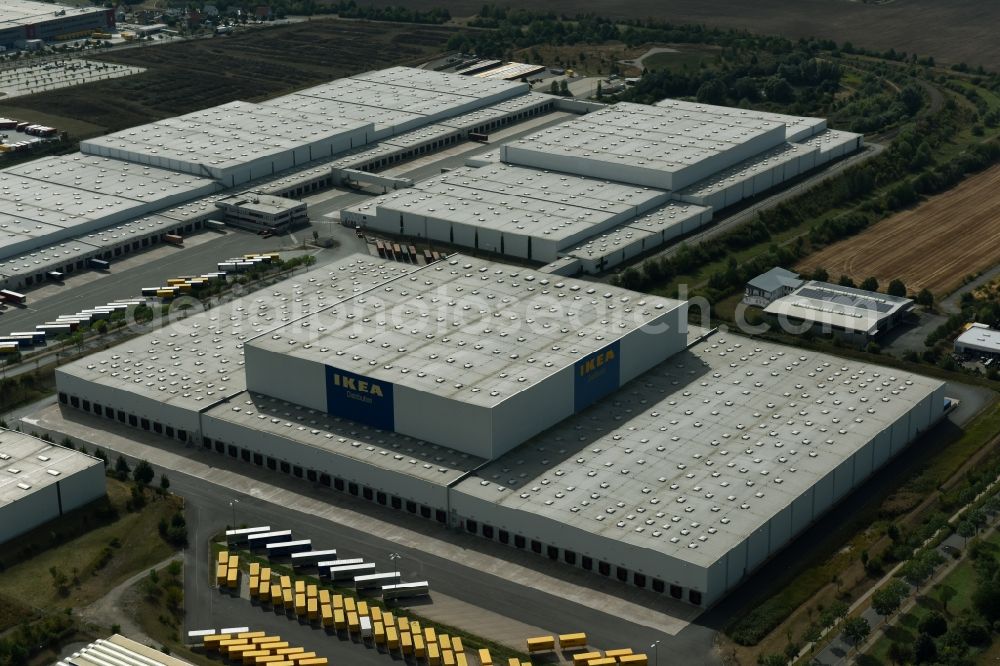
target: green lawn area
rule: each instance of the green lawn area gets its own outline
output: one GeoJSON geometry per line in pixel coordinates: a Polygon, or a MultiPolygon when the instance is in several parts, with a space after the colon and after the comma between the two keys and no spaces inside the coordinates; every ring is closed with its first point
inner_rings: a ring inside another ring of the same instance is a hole
{"type": "MultiPolygon", "coordinates": [[[[108,501],[118,513],[117,519],[101,524],[97,517],[89,517],[96,527],[60,540],[57,546],[35,548],[29,558],[7,568],[3,575],[3,595],[18,604],[41,610],[76,608],[89,604],[135,573],[149,568],[170,556],[175,550],[161,538],[157,528],[161,519],[168,519],[183,507],[180,498],[171,495],[160,496],[148,490],[149,501],[141,511],[127,512],[126,504],[130,498],[130,485],[108,478],[108,501]],[[50,571],[54,568],[69,579],[65,594],[59,592],[50,571]]],[[[18,540],[20,544],[46,538],[51,543],[59,527],[49,523],[18,540]]],[[[11,553],[0,553],[0,558],[9,562],[15,555],[11,553]]]]}
{"type": "Polygon", "coordinates": [[[716,61],[718,54],[718,49],[696,49],[680,48],[675,52],[665,52],[657,53],[643,60],[643,65],[646,70],[668,70],[674,72],[692,71],[700,68],[703,63],[711,65],[716,61]]]}
{"type": "MultiPolygon", "coordinates": [[[[890,664],[888,657],[889,648],[892,641],[912,644],[917,635],[919,622],[934,610],[944,613],[950,622],[971,608],[971,598],[975,588],[976,575],[971,560],[965,559],[937,585],[928,590],[919,598],[916,606],[898,619],[896,626],[888,628],[886,632],[859,663],[871,666],[878,664],[890,664]]],[[[1000,533],[993,532],[983,542],[995,552],[1000,550],[1000,533]]]]}

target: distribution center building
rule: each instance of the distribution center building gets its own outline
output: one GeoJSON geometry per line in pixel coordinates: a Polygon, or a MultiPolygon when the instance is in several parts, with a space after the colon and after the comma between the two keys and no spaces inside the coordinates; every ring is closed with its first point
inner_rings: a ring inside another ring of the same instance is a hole
{"type": "Polygon", "coordinates": [[[87,504],[105,495],[104,461],[74,450],[62,447],[16,431],[0,430],[0,544],[64,514],[87,504]]]}
{"type": "Polygon", "coordinates": [[[115,27],[115,10],[101,7],[75,7],[31,0],[4,0],[0,8],[0,45],[9,48],[23,44],[26,40],[39,39],[49,42],[81,37],[88,37],[95,31],[101,31],[115,27]]]}
{"type": "Polygon", "coordinates": [[[943,416],[943,383],[913,374],[721,333],[685,329],[685,303],[458,255],[421,267],[354,255],[57,369],[60,403],[100,418],[192,443],[251,464],[282,472],[635,585],[703,606],[711,605],[943,416]]]}

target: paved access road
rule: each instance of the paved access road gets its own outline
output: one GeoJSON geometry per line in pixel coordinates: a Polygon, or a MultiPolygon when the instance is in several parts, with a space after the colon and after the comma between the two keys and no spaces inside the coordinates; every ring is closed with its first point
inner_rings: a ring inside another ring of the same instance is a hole
{"type": "MultiPolygon", "coordinates": [[[[211,586],[209,540],[232,522],[231,500],[238,500],[235,519],[238,524],[262,524],[293,530],[294,535],[311,538],[317,548],[338,548],[338,555],[360,556],[384,566],[390,566],[389,553],[402,555],[400,568],[407,579],[430,580],[433,591],[529,625],[560,632],[587,630],[590,643],[604,647],[627,646],[640,649],[660,639],[660,648],[686,664],[716,664],[713,629],[693,622],[674,636],[656,630],[483,571],[383,538],[319,517],[291,505],[275,504],[253,496],[185,472],[183,463],[166,470],[171,480],[171,490],[185,499],[190,545],[185,553],[186,629],[228,626],[256,626],[269,615],[245,600],[227,599],[211,586]]],[[[295,493],[377,517],[381,521],[395,520],[406,529],[425,533],[429,539],[442,538],[471,548],[492,546],[470,536],[447,531],[433,523],[393,511],[303,481],[166,441],[165,448],[200,461],[207,460],[261,483],[290,489],[295,493]]],[[[542,558],[511,551],[511,561],[520,556],[548,575],[585,585],[587,580],[608,590],[612,584],[581,571],[567,570],[542,558]]],[[[115,458],[114,437],[100,444],[115,458]]],[[[659,595],[647,594],[651,605],[659,606],[659,595]]],[[[279,627],[268,624],[264,628],[279,631],[279,627]]],[[[349,659],[343,663],[367,663],[349,659]]],[[[283,628],[288,620],[278,617],[283,628]]]]}
{"type": "MultiPolygon", "coordinates": [[[[7,307],[0,316],[0,332],[6,333],[34,329],[35,325],[118,299],[139,297],[141,288],[163,284],[168,278],[214,271],[219,261],[246,253],[287,250],[311,239],[314,227],[321,235],[328,236],[332,233],[340,245],[323,251],[310,250],[317,256],[317,265],[325,264],[352,253],[367,251],[364,242],[356,237],[353,231],[336,224],[331,231],[330,225],[319,219],[314,226],[290,234],[266,239],[246,231],[230,229],[223,234],[207,231],[187,238],[188,248],[160,247],[149,251],[127,256],[112,264],[109,273],[90,271],[75,274],[63,285],[47,285],[27,292],[28,302],[26,307],[7,307]]],[[[353,194],[347,195],[349,201],[360,200],[366,196],[353,194]]]]}
{"type": "MultiPolygon", "coordinates": [[[[191,544],[186,572],[187,626],[193,628],[219,622],[212,606],[218,593],[208,587],[209,573],[208,540],[232,521],[229,502],[237,498],[237,524],[264,524],[291,530],[296,537],[311,538],[318,548],[337,548],[339,555],[363,557],[386,567],[391,565],[389,553],[400,553],[404,578],[431,581],[432,589],[530,625],[550,628],[554,631],[567,632],[586,629],[591,643],[602,646],[646,646],[657,640],[674,655],[688,655],[687,664],[712,664],[714,630],[692,624],[674,637],[522,586],[499,577],[462,566],[418,550],[409,549],[354,529],[311,518],[292,507],[280,506],[246,495],[235,495],[229,490],[187,475],[170,472],[171,489],[185,498],[191,544]]],[[[440,530],[437,526],[427,525],[424,529],[440,530]]],[[[282,478],[276,475],[272,482],[282,478]]]]}

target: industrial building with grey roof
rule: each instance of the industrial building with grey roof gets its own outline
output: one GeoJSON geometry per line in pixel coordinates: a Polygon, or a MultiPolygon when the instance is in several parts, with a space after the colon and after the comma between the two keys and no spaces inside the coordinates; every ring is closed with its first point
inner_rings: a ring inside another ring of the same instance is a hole
{"type": "Polygon", "coordinates": [[[12,430],[0,429],[0,544],[60,516],[64,515],[105,495],[104,463],[100,459],[12,430]]]}
{"type": "Polygon", "coordinates": [[[420,267],[355,255],[62,367],[56,372],[61,405],[194,444],[247,463],[280,471],[490,539],[699,605],[710,606],[943,416],[945,404],[942,382],[905,372],[713,331],[687,329],[684,303],[459,255],[420,267]]]}

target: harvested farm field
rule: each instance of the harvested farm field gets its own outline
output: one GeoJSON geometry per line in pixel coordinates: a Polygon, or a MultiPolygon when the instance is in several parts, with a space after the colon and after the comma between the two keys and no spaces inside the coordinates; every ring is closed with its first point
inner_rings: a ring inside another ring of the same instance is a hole
{"type": "Polygon", "coordinates": [[[882,286],[896,278],[902,279],[911,293],[926,288],[940,298],[961,286],[965,277],[987,269],[1000,263],[1000,217],[996,214],[1000,206],[1000,166],[995,166],[968,179],[950,191],[932,198],[910,210],[899,213],[846,240],[835,243],[809,256],[795,268],[807,274],[820,267],[828,271],[831,280],[836,281],[840,275],[848,275],[857,282],[874,275],[882,286]]]}
{"type": "Polygon", "coordinates": [[[142,74],[12,99],[9,105],[0,101],[0,116],[28,118],[41,123],[41,112],[46,123],[69,131],[73,139],[81,139],[236,100],[257,101],[341,77],[398,64],[417,64],[442,51],[453,30],[436,26],[323,19],[281,26],[254,29],[233,35],[117,50],[90,58],[147,68],[142,74]]]}
{"type": "MultiPolygon", "coordinates": [[[[791,38],[813,37],[852,42],[856,46],[885,51],[891,49],[932,57],[947,63],[965,62],[994,69],[1000,60],[1000,41],[996,37],[996,26],[1000,24],[1000,3],[995,0],[884,0],[877,2],[850,0],[759,0],[752,2],[741,0],[631,0],[627,2],[603,0],[550,0],[542,4],[532,0],[511,0],[496,4],[566,15],[591,14],[616,18],[654,18],[675,24],[700,23],[715,27],[740,29],[762,34],[776,34],[791,38]]],[[[473,15],[482,7],[482,0],[408,0],[407,6],[414,9],[446,8],[456,17],[473,15]]],[[[374,0],[377,5],[398,5],[398,0],[374,0]]]]}

